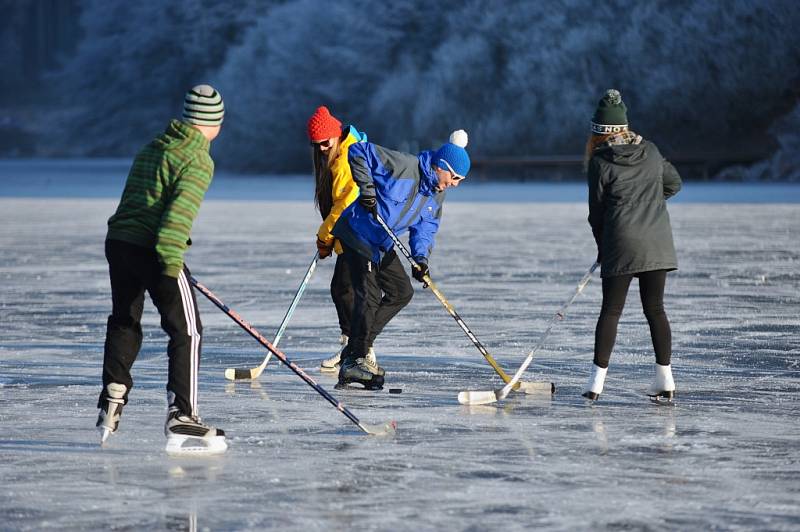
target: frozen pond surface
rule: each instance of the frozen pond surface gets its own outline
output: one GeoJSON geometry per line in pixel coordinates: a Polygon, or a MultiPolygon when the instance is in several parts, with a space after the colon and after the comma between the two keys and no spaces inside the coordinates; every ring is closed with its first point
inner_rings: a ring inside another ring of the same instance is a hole
{"type": "MultiPolygon", "coordinates": [[[[633,283],[602,400],[591,407],[579,396],[591,363],[594,325],[600,304],[600,284],[595,277],[529,369],[528,380],[553,380],[558,392],[552,397],[513,397],[499,405],[467,408],[456,403],[459,390],[498,387],[501,382],[431,293],[418,290],[412,303],[389,326],[376,345],[390,387],[403,388],[401,395],[333,390],[334,378],[318,375],[318,362],[335,350],[338,331],[328,289],[333,262],[323,260],[282,341],[284,351],[368,424],[396,419],[399,430],[394,438],[367,437],[289,370],[272,362],[258,382],[228,383],[222,378],[225,367],[254,367],[266,352],[199,294],[205,332],[200,405],[204,418],[224,428],[232,438],[228,454],[214,459],[171,459],[163,451],[165,340],[152,304],[146,305],[144,347],[134,368],[135,386],[118,432],[101,451],[94,425],[110,296],[103,247],[106,220],[116,207],[116,198],[18,197],[7,187],[0,198],[0,457],[0,528],[12,530],[83,529],[168,530],[322,530],[657,529],[796,530],[800,527],[800,312],[800,205],[730,203],[676,203],[670,206],[681,269],[668,277],[666,304],[672,324],[678,403],[674,408],[652,405],[643,395],[653,373],[652,347],[633,283]]],[[[493,355],[510,372],[519,365],[595,257],[583,202],[453,202],[448,204],[430,270],[440,288],[493,355]]],[[[197,278],[271,339],[312,257],[317,219],[309,201],[230,201],[222,187],[202,207],[187,260],[197,278]]]]}

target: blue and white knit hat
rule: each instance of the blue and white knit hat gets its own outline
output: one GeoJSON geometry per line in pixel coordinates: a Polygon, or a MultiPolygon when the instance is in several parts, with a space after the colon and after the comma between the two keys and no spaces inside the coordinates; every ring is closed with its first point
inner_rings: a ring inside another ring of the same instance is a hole
{"type": "Polygon", "coordinates": [[[465,148],[468,143],[468,136],[465,130],[457,130],[452,132],[449,138],[449,142],[440,147],[435,153],[433,157],[433,164],[444,170],[451,171],[463,178],[465,178],[470,169],[471,164],[469,156],[465,148]]]}
{"type": "Polygon", "coordinates": [[[195,86],[187,92],[184,101],[184,105],[182,119],[186,122],[197,125],[208,126],[217,126],[222,124],[224,117],[224,104],[221,96],[212,86],[205,84],[195,86]]]}

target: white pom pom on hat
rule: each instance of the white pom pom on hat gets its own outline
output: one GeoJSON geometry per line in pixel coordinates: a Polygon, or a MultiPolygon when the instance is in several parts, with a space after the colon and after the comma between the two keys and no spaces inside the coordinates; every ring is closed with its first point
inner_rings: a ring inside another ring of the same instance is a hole
{"type": "Polygon", "coordinates": [[[468,135],[466,131],[462,129],[460,129],[452,132],[449,138],[449,142],[453,144],[462,148],[466,147],[468,143],[468,135]]]}

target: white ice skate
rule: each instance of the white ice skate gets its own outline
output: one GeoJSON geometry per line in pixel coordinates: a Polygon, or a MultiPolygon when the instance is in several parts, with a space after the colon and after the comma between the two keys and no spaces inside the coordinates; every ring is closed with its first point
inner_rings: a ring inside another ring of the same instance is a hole
{"type": "Polygon", "coordinates": [[[663,366],[655,363],[656,374],[654,382],[649,388],[647,394],[652,399],[657,402],[663,402],[669,404],[673,404],[676,389],[671,370],[671,365],[663,366]]]}
{"type": "Polygon", "coordinates": [[[124,402],[124,397],[128,387],[119,383],[109,383],[106,388],[107,396],[105,404],[101,406],[96,425],[101,434],[101,446],[105,443],[111,434],[117,431],[124,402]]]}
{"type": "Polygon", "coordinates": [[[601,368],[594,363],[592,367],[592,372],[584,392],[582,396],[587,399],[594,401],[598,400],[600,395],[602,392],[607,371],[608,368],[601,368]]]}
{"type": "Polygon", "coordinates": [[[343,334],[340,337],[340,347],[336,354],[329,358],[324,360],[321,364],[320,369],[321,372],[338,372],[342,353],[346,347],[348,342],[348,336],[343,334]]]}
{"type": "Polygon", "coordinates": [[[224,453],[228,448],[224,431],[205,424],[196,416],[188,416],[176,410],[171,410],[168,415],[165,425],[165,433],[167,437],[166,452],[173,456],[195,456],[214,455],[224,453]]]}

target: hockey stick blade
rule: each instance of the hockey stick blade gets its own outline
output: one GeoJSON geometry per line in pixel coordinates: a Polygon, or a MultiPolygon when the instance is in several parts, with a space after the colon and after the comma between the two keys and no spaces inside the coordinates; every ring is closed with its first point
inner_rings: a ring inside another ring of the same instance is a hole
{"type": "Polygon", "coordinates": [[[500,398],[498,395],[498,391],[493,390],[491,391],[463,391],[458,394],[458,402],[465,405],[480,405],[489,404],[497,402],[500,398]]]}
{"type": "Polygon", "coordinates": [[[600,264],[598,262],[594,262],[587,273],[583,277],[579,283],[575,291],[567,302],[556,312],[542,336],[538,344],[533,348],[515,374],[506,384],[503,388],[492,391],[459,392],[458,401],[463,404],[474,405],[489,404],[505,399],[513,389],[520,381],[522,375],[532,361],[536,352],[543,343],[557,321],[563,320],[567,309],[583,290],[590,280],[593,273],[600,264]]]}
{"type": "Polygon", "coordinates": [[[518,381],[519,389],[513,391],[520,391],[530,395],[547,393],[551,394],[555,394],[555,384],[547,381],[533,381],[529,382],[525,381],[518,381]]]}
{"type": "Polygon", "coordinates": [[[241,380],[249,380],[258,378],[261,374],[266,366],[265,363],[255,368],[249,369],[229,368],[225,370],[225,378],[232,381],[241,380]]]}
{"type": "MultiPolygon", "coordinates": [[[[508,395],[502,392],[506,389],[505,387],[501,389],[489,391],[463,391],[458,394],[458,402],[465,405],[481,405],[494,403],[505,398],[508,395]]],[[[518,391],[531,395],[540,394],[551,394],[555,393],[555,385],[551,382],[540,381],[530,382],[518,381],[519,387],[518,391]]]]}
{"type": "Polygon", "coordinates": [[[372,425],[364,423],[360,423],[360,428],[365,432],[370,435],[379,436],[393,436],[396,432],[397,425],[396,421],[393,420],[388,422],[381,425],[372,425]]]}

